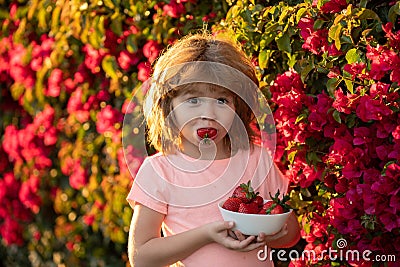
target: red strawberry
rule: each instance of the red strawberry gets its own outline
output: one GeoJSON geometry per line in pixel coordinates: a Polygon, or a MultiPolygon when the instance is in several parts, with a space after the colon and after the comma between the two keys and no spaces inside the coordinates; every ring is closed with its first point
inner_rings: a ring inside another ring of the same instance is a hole
{"type": "Polygon", "coordinates": [[[268,201],[268,202],[264,204],[260,212],[262,214],[279,214],[284,213],[284,211],[283,207],[279,204],[273,201],[268,201]]]}
{"type": "Polygon", "coordinates": [[[253,202],[257,203],[258,207],[262,207],[264,203],[264,201],[263,197],[262,197],[258,195],[257,195],[253,201],[253,202]]]}
{"type": "Polygon", "coordinates": [[[233,211],[237,212],[239,208],[239,207],[242,202],[239,198],[231,197],[224,202],[224,203],[222,207],[223,208],[227,210],[233,211]]]}
{"type": "Polygon", "coordinates": [[[238,212],[242,213],[251,214],[257,214],[258,212],[258,206],[255,202],[252,202],[248,203],[241,203],[239,207],[238,212]]]}
{"type": "Polygon", "coordinates": [[[280,214],[286,212],[290,210],[290,206],[286,203],[289,199],[290,197],[287,195],[283,195],[282,199],[279,198],[280,192],[279,194],[279,189],[273,198],[271,194],[270,195],[270,196],[272,200],[264,204],[260,212],[260,213],[267,214],[280,214]]]}
{"type": "Polygon", "coordinates": [[[243,183],[236,187],[232,195],[232,197],[236,197],[241,199],[243,201],[241,202],[247,203],[251,202],[257,195],[254,191],[255,190],[251,187],[250,180],[249,180],[247,184],[243,183]]]}

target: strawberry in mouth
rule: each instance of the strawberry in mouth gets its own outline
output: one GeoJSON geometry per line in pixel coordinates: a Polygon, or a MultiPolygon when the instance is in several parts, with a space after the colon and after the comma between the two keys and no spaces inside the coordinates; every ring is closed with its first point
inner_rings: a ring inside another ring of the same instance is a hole
{"type": "Polygon", "coordinates": [[[215,138],[217,134],[217,130],[214,128],[201,128],[197,130],[197,134],[200,138],[204,140],[213,139],[215,138]]]}

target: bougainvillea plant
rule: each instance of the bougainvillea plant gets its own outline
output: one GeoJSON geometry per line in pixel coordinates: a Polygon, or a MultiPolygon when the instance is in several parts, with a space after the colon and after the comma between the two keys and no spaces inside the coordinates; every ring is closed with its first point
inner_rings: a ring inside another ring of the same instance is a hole
{"type": "MultiPolygon", "coordinates": [[[[301,250],[313,251],[321,258],[292,260],[292,266],[370,266],[384,263],[346,259],[330,259],[322,251],[338,247],[338,240],[347,241],[347,250],[372,251],[374,255],[398,255],[400,241],[399,232],[400,117],[399,113],[400,47],[399,21],[400,5],[398,1],[309,0],[301,1],[217,1],[211,0],[131,1],[4,1],[0,9],[0,202],[0,254],[6,266],[127,266],[126,241],[132,211],[125,199],[135,173],[128,173],[121,145],[122,121],[130,98],[151,75],[151,65],[163,48],[191,30],[206,27],[215,32],[227,31],[238,38],[258,69],[261,85],[273,111],[277,134],[276,162],[292,184],[291,200],[302,226],[301,250]]],[[[140,165],[142,157],[129,160],[140,165]]],[[[129,149],[136,149],[134,141],[129,149]]]]}
{"type": "Polygon", "coordinates": [[[263,82],[265,94],[269,97],[276,124],[277,138],[276,162],[292,182],[292,203],[296,203],[302,227],[302,234],[305,244],[301,249],[315,252],[314,257],[300,258],[291,262],[291,266],[349,266],[382,266],[383,262],[339,256],[338,247],[344,251],[371,251],[372,259],[377,255],[388,260],[385,264],[394,265],[393,259],[400,256],[400,204],[399,200],[400,186],[400,142],[399,138],[400,122],[400,89],[399,85],[400,51],[399,1],[376,6],[373,2],[339,1],[311,1],[290,5],[281,2],[271,7],[252,1],[238,2],[228,15],[225,25],[231,25],[232,32],[242,41],[249,54],[253,55],[259,67],[260,78],[263,82]],[[328,257],[328,249],[337,249],[336,258],[328,257]],[[339,245],[338,240],[347,242],[339,245]],[[246,12],[246,5],[250,7],[246,12]]]}

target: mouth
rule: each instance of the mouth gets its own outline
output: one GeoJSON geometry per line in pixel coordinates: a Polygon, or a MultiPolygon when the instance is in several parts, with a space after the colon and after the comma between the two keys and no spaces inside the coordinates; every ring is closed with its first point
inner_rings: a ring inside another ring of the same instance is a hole
{"type": "Polygon", "coordinates": [[[212,139],[212,140],[216,138],[218,132],[217,129],[209,127],[205,128],[200,128],[197,130],[197,134],[200,138],[204,140],[205,139],[212,139]]]}

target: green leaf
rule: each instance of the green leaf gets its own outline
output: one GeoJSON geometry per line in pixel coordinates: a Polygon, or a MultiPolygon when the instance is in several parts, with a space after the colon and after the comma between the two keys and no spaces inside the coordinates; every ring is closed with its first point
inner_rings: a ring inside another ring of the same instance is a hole
{"type": "Polygon", "coordinates": [[[380,22],[381,21],[379,17],[374,11],[367,9],[361,9],[360,11],[356,13],[356,16],[358,16],[358,18],[362,20],[365,19],[370,19],[375,20],[380,22]]]}
{"type": "Polygon", "coordinates": [[[354,93],[353,88],[354,84],[352,83],[354,82],[348,79],[345,79],[344,81],[348,90],[349,90],[349,92],[353,94],[354,93]]]}
{"type": "Polygon", "coordinates": [[[303,15],[308,9],[304,7],[302,8],[301,8],[297,11],[296,16],[296,23],[298,23],[303,16],[303,15]]]}
{"type": "Polygon", "coordinates": [[[262,50],[266,48],[271,42],[271,41],[275,39],[275,34],[270,33],[272,32],[266,31],[263,35],[262,33],[260,44],[260,49],[262,50]]]}
{"type": "Polygon", "coordinates": [[[126,46],[127,50],[131,53],[134,53],[138,51],[138,47],[135,39],[135,35],[132,35],[132,34],[128,36],[126,40],[126,46]]]}
{"type": "Polygon", "coordinates": [[[340,125],[341,123],[341,121],[340,112],[336,110],[334,110],[332,115],[336,122],[337,121],[340,125]]]}
{"type": "Polygon", "coordinates": [[[330,94],[332,97],[334,94],[334,92],[339,84],[340,84],[341,80],[342,79],[336,78],[332,78],[328,80],[326,84],[327,90],[330,94]]]}
{"type": "Polygon", "coordinates": [[[293,150],[290,154],[289,152],[288,159],[291,165],[292,164],[293,164],[295,157],[297,153],[297,150],[294,151],[293,150]]]}
{"type": "Polygon", "coordinates": [[[307,118],[307,114],[303,113],[298,116],[297,117],[295,123],[296,124],[306,118],[307,118]]]}
{"type": "Polygon", "coordinates": [[[341,24],[336,24],[338,25],[333,25],[329,30],[329,38],[330,38],[335,41],[335,46],[339,51],[341,47],[340,37],[342,29],[343,28],[341,24]]]}
{"type": "Polygon", "coordinates": [[[291,53],[290,38],[288,33],[286,31],[281,37],[276,39],[277,44],[280,51],[284,51],[290,53],[291,53]]]}
{"type": "Polygon", "coordinates": [[[259,55],[258,58],[259,63],[259,67],[262,69],[265,69],[267,67],[271,52],[270,50],[262,50],[259,55]]]}
{"type": "Polygon", "coordinates": [[[399,16],[400,16],[400,2],[398,2],[390,8],[388,14],[388,20],[394,24],[396,21],[396,15],[399,16]]]}
{"type": "Polygon", "coordinates": [[[307,65],[302,67],[301,70],[300,74],[302,82],[304,83],[309,73],[314,69],[314,65],[313,62],[309,62],[311,63],[307,65]]]}
{"type": "Polygon", "coordinates": [[[351,49],[347,52],[345,57],[346,59],[349,64],[360,62],[361,59],[358,53],[358,50],[356,48],[352,48],[354,49],[351,49]]]}
{"type": "Polygon", "coordinates": [[[115,57],[110,55],[107,55],[103,58],[102,63],[102,67],[103,69],[106,73],[108,75],[114,80],[118,79],[118,77],[115,70],[117,69],[117,63],[115,57]]]}

